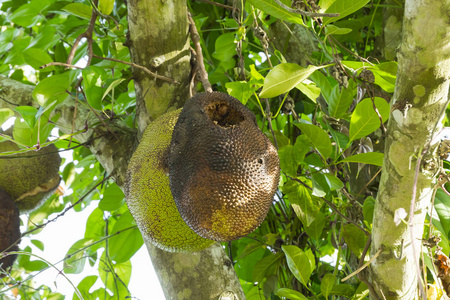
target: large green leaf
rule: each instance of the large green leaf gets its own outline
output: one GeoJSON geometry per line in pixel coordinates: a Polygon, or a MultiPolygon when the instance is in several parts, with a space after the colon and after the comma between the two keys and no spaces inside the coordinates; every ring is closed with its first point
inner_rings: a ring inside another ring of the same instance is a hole
{"type": "MultiPolygon", "coordinates": [[[[350,141],[366,136],[373,132],[381,126],[380,118],[373,108],[373,103],[371,99],[365,98],[357,105],[352,115],[350,123],[349,134],[350,141]]],[[[390,107],[386,100],[379,97],[375,97],[375,105],[382,118],[383,123],[388,119],[390,111],[390,107]]]]}
{"type": "Polygon", "coordinates": [[[54,101],[61,102],[68,97],[67,91],[69,87],[69,73],[68,72],[61,74],[52,76],[44,79],[39,82],[34,89],[32,94],[33,98],[37,101],[40,106],[45,107],[48,105],[53,104],[54,101]]]}
{"type": "Polygon", "coordinates": [[[300,83],[306,79],[315,71],[319,69],[327,67],[329,65],[323,66],[315,66],[311,65],[306,68],[304,68],[296,64],[290,63],[281,63],[273,68],[268,74],[265,79],[263,88],[260,94],[260,97],[267,98],[271,98],[287,92],[294,88],[300,83]]]}
{"type": "Polygon", "coordinates": [[[336,118],[341,118],[346,112],[349,108],[353,101],[353,84],[350,84],[349,87],[340,89],[340,85],[335,85],[332,91],[331,95],[328,100],[329,107],[328,108],[330,116],[336,118]]]}
{"type": "Polygon", "coordinates": [[[82,70],[83,81],[82,82],[84,92],[86,96],[86,99],[90,106],[98,110],[102,110],[102,103],[101,105],[103,95],[105,91],[103,84],[107,76],[105,71],[102,68],[94,66],[90,66],[82,70]]]}
{"type": "Polygon", "coordinates": [[[9,16],[9,21],[21,26],[26,27],[30,27],[35,25],[41,21],[45,18],[45,14],[39,13],[43,11],[51,4],[51,0],[34,0],[29,3],[23,5],[13,11],[9,16]]]}
{"type": "MultiPolygon", "coordinates": [[[[271,15],[279,19],[284,20],[289,22],[303,25],[303,21],[300,15],[293,13],[289,12],[284,9],[278,4],[273,0],[248,0],[249,3],[255,7],[269,15],[271,15]]],[[[290,1],[282,0],[280,1],[289,7],[291,5],[290,1]]]]}
{"type": "Polygon", "coordinates": [[[345,240],[351,251],[358,257],[360,257],[365,246],[367,241],[367,238],[363,231],[359,229],[359,228],[352,224],[345,224],[343,228],[343,233],[342,233],[345,240]]]}
{"type": "Polygon", "coordinates": [[[447,195],[442,189],[438,189],[436,193],[435,199],[434,206],[439,217],[439,219],[444,231],[443,233],[448,236],[450,235],[450,196],[447,195]]]}
{"type": "Polygon", "coordinates": [[[365,6],[370,0],[336,0],[330,5],[326,11],[326,13],[339,13],[339,17],[324,17],[323,19],[324,25],[326,25],[332,22],[334,22],[347,16],[350,14],[355,12],[365,6]]]}
{"type": "Polygon", "coordinates": [[[312,273],[315,268],[315,262],[314,255],[310,255],[298,247],[293,245],[283,245],[282,249],[286,256],[287,263],[289,268],[292,273],[303,285],[307,286],[309,280],[312,273]]]}
{"type": "Polygon", "coordinates": [[[98,7],[98,8],[102,14],[109,15],[112,11],[114,7],[114,0],[99,0],[98,7]]]}
{"type": "Polygon", "coordinates": [[[140,248],[143,244],[142,236],[140,232],[137,227],[131,229],[127,229],[135,225],[134,220],[130,213],[127,211],[118,219],[113,228],[112,234],[117,234],[110,238],[109,243],[108,252],[111,259],[117,263],[122,263],[128,261],[140,248]]]}
{"type": "Polygon", "coordinates": [[[95,240],[88,238],[83,238],[74,243],[70,248],[67,253],[66,257],[68,258],[64,260],[64,272],[67,274],[78,274],[82,272],[84,268],[86,259],[86,255],[85,250],[80,250],[92,244],[95,240]]]}
{"type": "MultiPolygon", "coordinates": [[[[45,51],[41,49],[37,48],[29,48],[24,51],[23,50],[23,55],[25,63],[26,63],[32,67],[37,70],[41,68],[40,67],[53,61],[49,54],[45,51]]],[[[46,70],[44,71],[49,71],[54,68],[52,67],[48,67],[44,69],[46,70]]]]}
{"type": "MultiPolygon", "coordinates": [[[[98,277],[94,275],[93,275],[83,278],[77,286],[78,289],[81,294],[85,299],[89,299],[91,296],[90,290],[97,280],[98,277]]],[[[81,300],[78,296],[76,292],[75,294],[74,292],[72,300],[81,300]]]]}
{"type": "Polygon", "coordinates": [[[294,124],[301,130],[304,135],[306,135],[314,147],[317,149],[324,159],[327,159],[331,155],[332,151],[332,147],[330,139],[327,133],[322,129],[317,126],[309,124],[299,123],[294,124]]]}
{"type": "Polygon", "coordinates": [[[62,8],[63,12],[64,11],[71,14],[86,20],[90,20],[92,13],[92,9],[90,6],[80,3],[71,3],[62,8]]]}
{"type": "Polygon", "coordinates": [[[322,295],[327,299],[328,299],[328,296],[332,290],[334,285],[335,285],[336,279],[335,275],[328,273],[322,279],[320,288],[321,288],[322,295]]]}
{"type": "Polygon", "coordinates": [[[347,162],[351,162],[369,164],[378,166],[382,166],[383,164],[384,155],[383,153],[373,152],[369,152],[367,153],[362,153],[351,156],[344,159],[338,162],[338,163],[347,162]]]}
{"type": "Polygon", "coordinates": [[[105,190],[103,194],[103,197],[99,203],[98,208],[105,211],[113,211],[118,209],[124,204],[125,200],[123,191],[116,185],[118,184],[113,183],[108,186],[105,190]]]}
{"type": "Polygon", "coordinates": [[[325,220],[325,216],[322,212],[318,211],[315,217],[314,221],[309,225],[311,226],[305,226],[305,230],[308,235],[314,240],[318,241],[320,238],[322,234],[325,224],[326,218],[325,220]]]}
{"type": "Polygon", "coordinates": [[[308,300],[308,298],[303,295],[299,292],[291,289],[285,288],[281,288],[277,290],[276,295],[280,297],[284,297],[288,299],[295,300],[308,300]]]}
{"type": "Polygon", "coordinates": [[[275,273],[276,267],[278,263],[279,265],[279,260],[283,257],[283,253],[278,253],[274,255],[270,254],[257,262],[254,266],[253,271],[253,281],[256,282],[261,282],[266,278],[271,275],[275,273]]]}
{"type": "Polygon", "coordinates": [[[311,191],[302,185],[297,182],[291,180],[284,184],[282,190],[286,195],[289,200],[294,211],[297,216],[305,226],[310,226],[315,219],[320,208],[320,205],[316,199],[311,195],[311,191]]]}
{"type": "Polygon", "coordinates": [[[21,115],[21,116],[24,120],[30,129],[33,129],[36,123],[36,115],[38,111],[35,107],[29,106],[19,106],[14,109],[21,115]]]}

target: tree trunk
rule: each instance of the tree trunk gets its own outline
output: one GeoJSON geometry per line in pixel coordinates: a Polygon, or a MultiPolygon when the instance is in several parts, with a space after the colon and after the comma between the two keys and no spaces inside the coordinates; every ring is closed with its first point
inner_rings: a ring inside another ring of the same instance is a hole
{"type": "MultiPolygon", "coordinates": [[[[191,69],[186,1],[178,0],[157,1],[149,0],[145,1],[129,0],[128,5],[129,43],[132,62],[144,66],[157,73],[176,80],[178,84],[152,78],[141,70],[134,70],[133,75],[136,88],[138,131],[140,136],[149,122],[167,111],[181,107],[188,98],[189,81],[191,69]]],[[[148,250],[165,295],[167,299],[219,299],[219,295],[224,295],[228,292],[237,299],[245,299],[241,286],[230,261],[219,243],[198,253],[170,253],[159,249],[147,242],[148,250]]]]}
{"type": "MultiPolygon", "coordinates": [[[[441,129],[443,116],[448,103],[448,94],[450,70],[449,58],[450,28],[447,15],[450,10],[450,0],[411,0],[406,2],[403,24],[402,40],[398,55],[398,69],[396,87],[387,132],[383,170],[374,215],[371,256],[381,249],[381,253],[371,265],[371,280],[379,299],[403,299],[408,300],[420,298],[418,284],[420,279],[419,258],[426,210],[430,203],[438,164],[436,151],[439,141],[433,138],[441,129]],[[402,209],[408,213],[405,221],[395,225],[394,214],[402,209]],[[413,208],[412,218],[410,212],[411,204],[413,208]]],[[[374,294],[371,299],[378,299],[374,294]]]]}

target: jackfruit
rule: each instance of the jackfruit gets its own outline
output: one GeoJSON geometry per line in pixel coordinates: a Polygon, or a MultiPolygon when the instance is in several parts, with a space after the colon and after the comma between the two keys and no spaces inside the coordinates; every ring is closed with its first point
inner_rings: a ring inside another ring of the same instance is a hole
{"type": "Polygon", "coordinates": [[[6,271],[12,266],[17,256],[18,255],[9,255],[2,257],[1,252],[7,252],[18,251],[18,247],[17,245],[20,240],[21,235],[20,232],[20,222],[19,211],[16,205],[11,196],[7,194],[4,190],[0,189],[0,260],[0,278],[4,276],[6,271]]]}
{"type": "MultiPolygon", "coordinates": [[[[59,170],[61,159],[55,146],[52,144],[37,151],[32,151],[16,154],[0,156],[0,188],[4,189],[14,200],[21,213],[34,210],[52,195],[59,185],[60,181],[59,170]]],[[[14,142],[8,141],[4,141],[0,143],[0,153],[12,151],[16,151],[20,149],[14,142]]]]}
{"type": "Polygon", "coordinates": [[[183,220],[199,235],[209,239],[225,242],[245,236],[257,228],[264,219],[272,203],[274,194],[278,186],[280,173],[278,153],[276,149],[258,127],[253,113],[236,99],[224,93],[214,92],[198,94],[188,100],[182,110],[173,132],[169,156],[169,170],[170,186],[175,202],[183,220]]]}
{"type": "Polygon", "coordinates": [[[190,252],[199,251],[211,245],[215,242],[201,237],[194,232],[185,224],[177,210],[170,191],[169,184],[167,158],[172,131],[180,112],[177,110],[163,115],[148,125],[138,146],[129,163],[126,179],[125,190],[127,205],[137,224],[145,240],[164,250],[174,252],[190,252]]]}

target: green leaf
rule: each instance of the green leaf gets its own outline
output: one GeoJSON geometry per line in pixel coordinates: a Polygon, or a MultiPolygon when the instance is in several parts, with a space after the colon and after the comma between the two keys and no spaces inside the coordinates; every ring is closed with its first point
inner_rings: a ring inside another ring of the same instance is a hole
{"type": "Polygon", "coordinates": [[[102,97],[102,100],[108,95],[110,91],[120,84],[122,82],[126,79],[124,78],[120,78],[115,80],[107,87],[107,88],[102,97]]]}
{"type": "Polygon", "coordinates": [[[318,241],[320,238],[322,234],[325,224],[325,215],[321,212],[319,211],[316,215],[314,220],[310,225],[310,226],[305,227],[305,230],[308,235],[309,236],[314,240],[318,241]]]}
{"type": "Polygon", "coordinates": [[[287,196],[290,202],[293,209],[297,216],[305,226],[310,226],[315,219],[320,208],[320,205],[315,201],[311,194],[310,190],[296,182],[290,181],[283,186],[283,191],[287,196]]]}
{"type": "Polygon", "coordinates": [[[302,68],[302,67],[296,64],[290,63],[281,63],[273,68],[267,75],[265,79],[263,88],[260,94],[260,97],[265,98],[270,98],[275,97],[281,94],[288,92],[306,79],[315,71],[329,66],[330,65],[320,66],[315,66],[311,65],[306,68],[302,68]]]}
{"type": "Polygon", "coordinates": [[[312,262],[310,256],[298,247],[293,245],[283,245],[282,249],[286,256],[287,263],[289,268],[292,273],[302,284],[306,286],[315,267],[314,256],[312,262]]]}
{"type": "MultiPolygon", "coordinates": [[[[356,107],[352,115],[350,123],[349,134],[350,141],[352,141],[368,135],[378,129],[381,125],[380,119],[378,115],[374,110],[372,100],[368,98],[361,101],[356,107]]],[[[375,105],[382,118],[383,123],[388,119],[390,111],[390,107],[388,103],[384,99],[379,97],[375,97],[375,105]]]]}
{"type": "Polygon", "coordinates": [[[39,249],[42,251],[44,251],[44,243],[42,241],[34,239],[33,240],[32,238],[31,243],[34,245],[39,249]]]}
{"type": "Polygon", "coordinates": [[[324,174],[320,173],[313,173],[311,177],[312,183],[313,184],[312,195],[319,197],[323,197],[330,191],[329,186],[325,178],[324,174]]]}
{"type": "Polygon", "coordinates": [[[338,163],[349,162],[361,163],[374,165],[378,166],[382,166],[383,164],[384,155],[383,153],[373,152],[369,152],[367,153],[362,153],[351,156],[344,159],[338,162],[338,163]]]}
{"type": "Polygon", "coordinates": [[[365,246],[367,241],[367,238],[363,231],[359,229],[359,228],[352,224],[345,224],[343,228],[343,236],[347,244],[352,252],[358,257],[360,257],[365,246]]]}
{"type": "Polygon", "coordinates": [[[353,61],[342,61],[342,64],[347,68],[353,73],[358,71],[359,74],[363,68],[372,71],[375,78],[375,83],[381,87],[384,90],[389,93],[394,92],[398,65],[397,62],[392,61],[386,62],[381,63],[376,65],[371,65],[366,63],[353,61]]]}
{"type": "Polygon", "coordinates": [[[138,228],[127,229],[135,225],[134,220],[129,211],[127,211],[118,219],[113,228],[112,234],[120,233],[110,238],[109,243],[108,251],[110,259],[111,259],[117,263],[122,263],[128,261],[140,248],[143,244],[142,236],[138,228]],[[126,244],[126,247],[123,246],[126,244]]]}
{"type": "Polygon", "coordinates": [[[363,204],[363,213],[364,219],[369,225],[370,226],[372,224],[373,220],[374,208],[375,204],[375,200],[372,196],[368,196],[365,200],[363,204]]]}
{"type": "Polygon", "coordinates": [[[305,81],[300,83],[295,87],[298,89],[306,96],[314,102],[316,102],[316,100],[319,96],[321,92],[321,90],[320,88],[316,86],[314,82],[308,83],[306,82],[310,80],[303,80],[305,81]]]}
{"type": "Polygon", "coordinates": [[[23,27],[30,27],[35,25],[41,21],[45,18],[45,14],[40,14],[51,4],[51,0],[34,0],[29,3],[23,5],[16,9],[10,14],[8,19],[12,22],[23,27]]]}
{"type": "Polygon", "coordinates": [[[253,94],[253,93],[257,88],[252,89],[249,83],[248,83],[244,81],[238,81],[234,82],[227,82],[225,85],[227,89],[227,93],[232,96],[239,100],[242,104],[246,105],[246,104],[248,100],[253,94]]]}
{"type": "Polygon", "coordinates": [[[89,238],[83,238],[74,243],[70,248],[67,253],[66,257],[68,258],[64,260],[64,272],[67,274],[78,274],[82,272],[84,268],[85,264],[86,258],[85,250],[79,251],[81,249],[90,245],[96,241],[89,238]]]}
{"type": "Polygon", "coordinates": [[[31,272],[38,271],[39,271],[48,267],[48,264],[43,261],[39,260],[32,260],[34,261],[30,261],[25,264],[22,265],[22,267],[26,270],[31,272]]]}
{"type": "Polygon", "coordinates": [[[112,11],[114,7],[114,0],[99,0],[98,8],[102,14],[109,15],[112,11]]]}
{"type": "MultiPolygon", "coordinates": [[[[279,19],[298,24],[303,25],[303,21],[301,17],[297,14],[289,12],[284,9],[278,4],[272,0],[248,0],[249,3],[255,7],[269,15],[271,15],[279,19]]],[[[290,2],[282,0],[289,8],[290,6],[290,2]]]]}
{"type": "Polygon", "coordinates": [[[294,146],[290,145],[286,145],[278,151],[278,153],[280,161],[280,166],[283,171],[288,175],[293,177],[297,177],[297,173],[298,165],[295,160],[295,150],[294,146]]]}
{"type": "Polygon", "coordinates": [[[339,190],[344,187],[344,185],[341,180],[337,177],[331,174],[327,173],[325,173],[325,178],[330,187],[331,191],[338,190],[339,190]]]}
{"type": "MultiPolygon", "coordinates": [[[[98,269],[101,280],[110,291],[118,292],[122,295],[128,295],[128,292],[126,288],[129,282],[131,275],[131,262],[127,261],[123,263],[117,263],[115,264],[111,263],[107,263],[108,259],[106,256],[106,252],[103,252],[101,259],[101,262],[98,269]]],[[[124,300],[127,297],[122,296],[124,300]]]]}
{"type": "MultiPolygon", "coordinates": [[[[49,54],[41,49],[37,48],[29,48],[24,51],[23,52],[23,56],[26,63],[35,69],[39,71],[40,67],[53,61],[49,54]]],[[[54,68],[52,67],[48,67],[44,69],[46,70],[44,71],[49,71],[54,68]]]]}
{"type": "Polygon", "coordinates": [[[323,25],[326,25],[332,22],[334,22],[347,16],[350,14],[355,12],[365,6],[369,1],[370,0],[336,0],[330,5],[326,11],[326,13],[339,13],[339,17],[324,17],[323,20],[323,25]]]}
{"type": "Polygon", "coordinates": [[[280,297],[284,297],[293,300],[308,300],[308,298],[303,295],[299,292],[291,289],[285,288],[281,288],[277,290],[276,295],[280,297]]]}
{"type": "Polygon", "coordinates": [[[337,295],[345,296],[349,298],[353,296],[355,292],[355,287],[349,284],[339,284],[334,286],[330,294],[337,295]]]}
{"type": "Polygon", "coordinates": [[[19,106],[14,109],[21,115],[21,116],[30,129],[33,129],[35,125],[36,121],[36,115],[38,111],[35,107],[29,106],[19,106]]]}
{"type": "Polygon", "coordinates": [[[351,32],[353,30],[349,28],[340,28],[336,26],[332,25],[329,25],[325,27],[325,33],[327,36],[330,35],[343,35],[351,32]]]}
{"type": "Polygon", "coordinates": [[[325,160],[331,155],[332,151],[332,147],[330,139],[327,133],[322,129],[317,126],[309,124],[299,123],[294,124],[301,130],[304,135],[306,135],[312,144],[318,151],[325,160]]]}
{"type": "MultiPolygon", "coordinates": [[[[94,275],[90,275],[92,276],[87,276],[83,278],[77,286],[78,289],[81,294],[85,299],[89,299],[91,296],[90,290],[97,280],[98,277],[94,275]]],[[[77,293],[74,293],[73,296],[73,300],[82,300],[78,297],[77,293]]]]}
{"type": "Polygon", "coordinates": [[[92,9],[90,6],[80,3],[72,3],[67,5],[61,10],[78,17],[86,20],[90,20],[92,13],[92,9]]]}
{"type": "Polygon", "coordinates": [[[282,253],[278,253],[274,255],[270,254],[257,262],[254,266],[253,271],[253,281],[256,282],[261,282],[267,277],[275,273],[276,267],[283,255],[282,253]]]}
{"type": "Polygon", "coordinates": [[[113,183],[108,186],[105,190],[103,194],[103,197],[99,203],[98,208],[99,208],[104,211],[114,211],[118,209],[123,205],[125,201],[124,194],[121,189],[116,185],[118,184],[113,183]]]}
{"type": "Polygon", "coordinates": [[[353,90],[354,92],[353,84],[349,84],[349,87],[340,89],[339,85],[335,85],[328,100],[329,107],[328,108],[330,116],[336,118],[340,118],[344,116],[353,101],[353,90]]]}
{"type": "Polygon", "coordinates": [[[328,299],[328,296],[332,290],[334,285],[335,285],[336,279],[335,275],[328,273],[322,279],[320,288],[321,288],[322,295],[327,299],[328,299]]]}
{"type": "Polygon", "coordinates": [[[10,118],[14,116],[14,111],[8,108],[0,108],[0,127],[4,123],[10,118]]]}
{"type": "Polygon", "coordinates": [[[36,86],[33,91],[32,95],[35,100],[40,106],[45,107],[50,104],[52,104],[55,100],[60,103],[69,96],[66,92],[69,87],[69,76],[68,72],[61,74],[57,75],[53,75],[40,81],[36,86]]]}
{"type": "Polygon", "coordinates": [[[102,110],[102,104],[101,104],[103,93],[104,95],[103,81],[107,78],[106,72],[102,68],[94,66],[90,66],[82,70],[83,79],[82,83],[85,94],[86,95],[86,99],[90,106],[98,110],[102,110]]]}
{"type": "Polygon", "coordinates": [[[450,234],[450,196],[447,195],[442,189],[438,189],[436,193],[435,199],[434,206],[439,217],[439,219],[444,231],[443,233],[447,236],[449,236],[450,234]]]}

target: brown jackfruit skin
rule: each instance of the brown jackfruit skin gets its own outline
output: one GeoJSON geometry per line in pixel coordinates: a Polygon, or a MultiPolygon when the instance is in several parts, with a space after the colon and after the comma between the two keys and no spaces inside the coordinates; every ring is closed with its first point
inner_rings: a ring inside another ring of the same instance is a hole
{"type": "Polygon", "coordinates": [[[276,149],[258,127],[253,113],[236,99],[224,93],[214,92],[197,94],[185,104],[173,132],[169,156],[169,175],[171,191],[178,209],[185,222],[200,236],[217,241],[230,241],[246,235],[256,229],[264,219],[272,203],[274,194],[278,186],[280,172],[279,167],[279,160],[276,149]]]}
{"type": "MultiPolygon", "coordinates": [[[[10,246],[19,241],[21,236],[20,231],[20,222],[19,211],[15,203],[9,194],[7,194],[4,190],[0,189],[0,253],[4,252],[18,251],[18,245],[10,246]]],[[[13,264],[17,256],[18,255],[8,255],[0,260],[0,269],[3,269],[0,272],[0,276],[5,275],[4,271],[8,271],[13,264]]]]}
{"type": "MultiPolygon", "coordinates": [[[[17,154],[12,154],[10,158],[6,155],[0,157],[0,188],[4,189],[14,200],[21,213],[29,212],[37,208],[51,196],[58,187],[60,182],[59,169],[61,163],[61,159],[58,153],[58,149],[52,144],[37,151],[30,151],[17,154]]],[[[21,150],[14,142],[8,141],[0,142],[0,153],[21,150]]]]}

